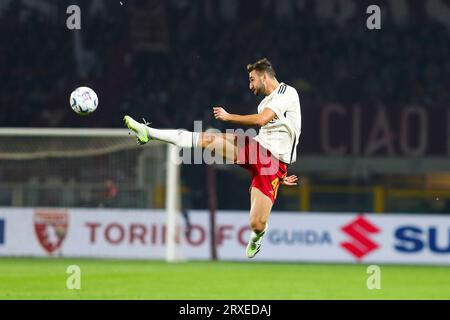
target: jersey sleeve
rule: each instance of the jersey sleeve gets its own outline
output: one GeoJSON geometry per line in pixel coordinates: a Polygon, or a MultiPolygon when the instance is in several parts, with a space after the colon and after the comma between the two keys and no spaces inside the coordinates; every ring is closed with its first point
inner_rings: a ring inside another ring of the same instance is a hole
{"type": "Polygon", "coordinates": [[[287,95],[280,94],[276,94],[272,99],[265,107],[270,109],[275,112],[278,118],[283,118],[285,113],[287,110],[289,106],[290,102],[287,96],[287,95]]]}

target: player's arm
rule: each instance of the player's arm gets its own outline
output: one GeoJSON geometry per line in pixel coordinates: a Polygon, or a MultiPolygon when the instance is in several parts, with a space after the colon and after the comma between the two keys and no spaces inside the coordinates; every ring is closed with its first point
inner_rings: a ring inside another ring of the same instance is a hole
{"type": "Polygon", "coordinates": [[[226,111],[221,107],[214,107],[213,110],[215,119],[223,121],[231,122],[237,124],[247,126],[257,126],[261,127],[267,124],[276,116],[275,112],[268,108],[266,108],[259,114],[243,115],[231,114],[226,111]]]}

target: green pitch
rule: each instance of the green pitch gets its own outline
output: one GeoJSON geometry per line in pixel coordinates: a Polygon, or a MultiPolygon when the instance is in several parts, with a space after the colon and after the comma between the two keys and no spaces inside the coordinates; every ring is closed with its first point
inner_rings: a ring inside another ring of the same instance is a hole
{"type": "Polygon", "coordinates": [[[24,259],[0,258],[0,299],[163,299],[223,299],[228,300],[241,299],[248,300],[271,299],[278,300],[297,299],[450,299],[450,268],[426,266],[381,266],[381,290],[368,290],[366,284],[368,276],[366,265],[329,265],[266,263],[255,261],[238,263],[228,262],[188,262],[173,264],[157,261],[88,260],[80,259],[24,259]],[[81,269],[81,290],[70,290],[66,288],[67,277],[66,270],[69,265],[78,265],[81,269]]]}

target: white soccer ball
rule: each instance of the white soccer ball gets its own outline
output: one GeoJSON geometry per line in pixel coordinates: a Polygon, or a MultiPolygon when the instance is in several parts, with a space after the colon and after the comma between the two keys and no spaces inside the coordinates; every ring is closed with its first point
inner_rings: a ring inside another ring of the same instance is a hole
{"type": "Polygon", "coordinates": [[[91,88],[85,87],[79,87],[71,93],[70,99],[70,103],[71,107],[77,114],[82,115],[88,115],[92,113],[97,109],[98,105],[98,99],[97,95],[91,88]]]}

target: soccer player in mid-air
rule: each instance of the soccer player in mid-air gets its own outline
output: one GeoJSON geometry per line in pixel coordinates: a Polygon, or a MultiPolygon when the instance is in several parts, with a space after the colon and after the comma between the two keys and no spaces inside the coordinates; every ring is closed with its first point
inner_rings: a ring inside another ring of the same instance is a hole
{"type": "Polygon", "coordinates": [[[249,77],[249,88],[256,95],[265,96],[258,106],[258,113],[249,115],[242,115],[230,114],[221,107],[214,107],[213,112],[216,119],[244,126],[256,126],[260,128],[258,135],[253,138],[230,134],[199,132],[190,132],[183,130],[162,130],[149,127],[134,120],[130,116],[125,116],[124,120],[128,128],[134,132],[139,144],[144,144],[151,140],[158,140],[173,144],[183,148],[199,147],[214,150],[215,154],[250,171],[252,178],[250,193],[251,204],[250,213],[250,224],[252,231],[246,250],[247,258],[253,258],[260,250],[263,237],[267,230],[268,226],[267,222],[277,196],[277,192],[280,184],[291,186],[297,185],[298,178],[294,175],[287,176],[288,165],[296,161],[296,148],[299,141],[301,129],[301,114],[299,98],[296,89],[284,83],[278,82],[274,68],[267,59],[263,59],[247,66],[247,70],[249,77]]]}

